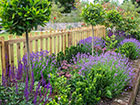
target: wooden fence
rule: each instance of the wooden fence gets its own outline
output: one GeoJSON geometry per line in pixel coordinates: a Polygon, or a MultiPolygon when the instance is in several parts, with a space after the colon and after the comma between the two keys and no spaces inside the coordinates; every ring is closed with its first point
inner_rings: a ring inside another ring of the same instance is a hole
{"type": "MultiPolygon", "coordinates": [[[[38,32],[30,33],[29,36],[29,40],[30,52],[37,52],[42,50],[46,50],[50,51],[50,54],[55,53],[59,53],[57,52],[63,51],[67,48],[65,47],[69,47],[72,45],[76,45],[79,40],[84,39],[90,36],[92,36],[92,28],[90,27],[84,27],[80,28],[76,28],[71,30],[57,30],[53,32],[52,31],[42,32],[38,32]]],[[[4,37],[0,37],[0,60],[1,58],[0,67],[1,67],[0,70],[1,72],[3,70],[5,75],[6,69],[6,65],[9,64],[13,66],[17,65],[17,61],[20,61],[24,54],[26,54],[26,49],[25,36],[23,33],[23,36],[19,38],[18,36],[15,38],[12,37],[12,35],[9,35],[9,39],[7,40],[4,39],[4,37]]],[[[94,35],[100,37],[101,37],[105,35],[105,27],[103,26],[98,26],[94,27],[94,35]]]]}

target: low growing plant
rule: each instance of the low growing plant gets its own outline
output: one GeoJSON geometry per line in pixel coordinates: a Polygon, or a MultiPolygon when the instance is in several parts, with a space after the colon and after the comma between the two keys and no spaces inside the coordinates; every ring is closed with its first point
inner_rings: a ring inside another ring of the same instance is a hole
{"type": "Polygon", "coordinates": [[[131,79],[134,79],[132,78],[133,72],[133,70],[129,63],[127,58],[124,57],[120,54],[116,54],[118,53],[108,51],[100,56],[94,56],[96,57],[91,56],[87,57],[89,56],[79,54],[77,59],[82,59],[75,64],[79,65],[79,72],[81,75],[88,76],[88,74],[91,74],[93,79],[94,77],[98,82],[97,81],[95,88],[96,86],[97,91],[101,90],[101,97],[105,97],[112,98],[120,94],[126,86],[132,82],[131,79]],[[98,78],[95,77],[97,76],[98,78]]]}
{"type": "MultiPolygon", "coordinates": [[[[34,77],[35,81],[39,81],[42,77],[41,75],[43,75],[43,76],[47,83],[48,81],[48,79],[50,75],[50,73],[54,73],[54,75],[57,71],[56,66],[56,58],[54,54],[50,55],[49,56],[49,52],[45,50],[46,51],[42,51],[35,53],[31,53],[30,56],[31,61],[32,69],[34,73],[34,77]]],[[[27,63],[27,56],[25,55],[22,60],[22,61],[26,67],[27,63]]]]}
{"type": "MultiPolygon", "coordinates": [[[[105,49],[103,49],[105,46],[105,41],[103,39],[96,37],[94,37],[94,55],[99,55],[103,52],[104,52],[105,49]]],[[[78,44],[81,45],[82,45],[82,48],[84,52],[85,53],[89,54],[88,53],[92,54],[92,37],[88,37],[88,38],[81,40],[80,40],[78,44]]]]}
{"type": "Polygon", "coordinates": [[[3,104],[10,105],[24,105],[22,104],[29,105],[35,105],[40,104],[45,105],[48,101],[50,97],[52,89],[51,84],[48,82],[47,84],[45,80],[44,82],[43,76],[39,82],[35,82],[34,79],[34,75],[33,71],[31,74],[32,76],[30,77],[32,81],[29,81],[29,76],[28,72],[21,72],[23,71],[25,66],[21,63],[20,63],[17,69],[15,67],[13,71],[11,67],[10,67],[5,70],[10,71],[5,73],[7,73],[6,76],[2,75],[2,78],[3,82],[1,86],[0,84],[0,104],[5,105],[3,104]]]}
{"type": "Polygon", "coordinates": [[[140,54],[140,42],[138,40],[130,38],[131,39],[124,39],[120,44],[119,48],[115,50],[117,51],[115,52],[119,52],[123,54],[127,57],[131,59],[135,59],[139,58],[140,54]]]}

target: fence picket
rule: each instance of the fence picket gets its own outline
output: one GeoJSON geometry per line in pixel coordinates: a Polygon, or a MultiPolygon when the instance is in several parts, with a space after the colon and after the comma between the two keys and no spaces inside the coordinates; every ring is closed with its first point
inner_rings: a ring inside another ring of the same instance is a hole
{"type": "MultiPolygon", "coordinates": [[[[48,50],[48,38],[45,39],[46,47],[47,52],[48,50]]],[[[46,32],[46,36],[48,34],[47,30],[46,32]]]]}
{"type": "MultiPolygon", "coordinates": [[[[49,31],[51,32],[46,32],[45,35],[43,35],[44,33],[42,32],[41,31],[39,36],[37,32],[35,32],[35,36],[32,36],[31,32],[29,35],[29,42],[30,52],[31,52],[34,50],[36,52],[38,52],[41,48],[43,51],[44,41],[45,38],[45,49],[51,52],[49,53],[52,54],[52,52],[57,53],[61,51],[65,52],[66,47],[70,47],[71,45],[75,45],[77,44],[79,40],[86,38],[90,36],[92,36],[92,32],[91,27],[85,27],[81,28],[78,28],[72,29],[68,31],[64,30],[59,31],[59,30],[52,33],[52,30],[49,31]],[[53,47],[54,49],[51,48],[53,47]],[[39,43],[40,41],[40,45],[39,43]]],[[[25,42],[26,42],[25,38],[25,34],[22,34],[23,38],[15,37],[18,39],[12,39],[12,37],[8,40],[4,40],[4,38],[0,37],[0,43],[1,51],[2,69],[4,70],[4,74],[6,74],[6,65],[7,65],[11,64],[13,67],[17,58],[18,62],[25,53],[26,55],[27,49],[26,51],[26,46],[25,42]],[[21,51],[22,49],[22,42],[23,44],[23,55],[21,51]],[[18,55],[17,56],[15,60],[14,55],[18,55]],[[16,50],[17,54],[13,52],[16,50]],[[16,47],[14,46],[16,43],[16,47]],[[15,49],[16,48],[18,49],[15,49]]],[[[105,36],[105,27],[103,26],[95,26],[94,29],[94,34],[95,36],[99,36],[101,37],[105,36]]]]}
{"type": "MultiPolygon", "coordinates": [[[[10,44],[9,47],[10,47],[10,51],[9,55],[10,59],[11,67],[14,68],[14,44],[10,44]]],[[[13,36],[11,34],[9,37],[9,40],[13,38],[13,36]]]]}
{"type": "MultiPolygon", "coordinates": [[[[21,59],[21,57],[20,48],[21,48],[20,43],[17,43],[17,57],[18,63],[21,59]]],[[[20,37],[16,36],[17,39],[20,37]]]]}
{"type": "MultiPolygon", "coordinates": [[[[43,50],[43,39],[41,37],[40,42],[40,50],[43,50]]],[[[43,35],[43,32],[41,30],[40,35],[43,35]]]]}
{"type": "MultiPolygon", "coordinates": [[[[36,39],[35,42],[35,52],[38,52],[38,39],[36,39]]],[[[36,37],[38,35],[36,31],[35,34],[36,37]]]]}
{"type": "MultiPolygon", "coordinates": [[[[33,41],[31,40],[30,39],[29,44],[30,53],[32,53],[33,49],[33,41]]],[[[32,36],[32,33],[29,34],[29,40],[32,36]]]]}
{"type": "Polygon", "coordinates": [[[54,38],[54,52],[56,55],[56,35],[54,38]]]}

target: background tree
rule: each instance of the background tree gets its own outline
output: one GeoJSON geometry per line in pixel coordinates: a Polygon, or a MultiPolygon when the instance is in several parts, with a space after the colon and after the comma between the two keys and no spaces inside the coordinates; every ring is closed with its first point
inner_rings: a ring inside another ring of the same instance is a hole
{"type": "Polygon", "coordinates": [[[50,21],[53,22],[54,22],[54,17],[56,17],[55,22],[59,22],[63,16],[61,12],[64,11],[64,7],[60,7],[61,5],[58,1],[57,5],[54,0],[53,0],[51,4],[52,5],[51,12],[51,17],[50,21]]]}
{"type": "Polygon", "coordinates": [[[46,22],[48,22],[50,18],[51,10],[51,6],[50,2],[47,1],[49,0],[1,0],[0,5],[0,18],[2,19],[1,24],[5,30],[11,34],[22,35],[24,33],[26,33],[26,41],[27,51],[28,61],[27,59],[29,70],[31,70],[30,62],[29,45],[28,38],[28,34],[34,27],[36,30],[38,25],[44,26],[46,22]]]}
{"type": "Polygon", "coordinates": [[[102,5],[98,4],[94,4],[90,3],[91,4],[87,4],[85,8],[83,9],[82,13],[83,19],[84,17],[85,22],[91,25],[92,25],[92,54],[93,56],[94,42],[94,31],[93,26],[97,26],[95,25],[100,24],[104,21],[104,11],[102,5]]]}
{"type": "Polygon", "coordinates": [[[105,23],[106,27],[110,27],[112,30],[114,34],[116,27],[117,29],[119,25],[122,21],[122,15],[116,10],[112,10],[108,11],[106,15],[106,19],[105,23]]]}
{"type": "Polygon", "coordinates": [[[75,0],[48,0],[52,2],[53,1],[55,1],[56,4],[59,3],[62,5],[59,7],[64,7],[64,11],[63,9],[62,13],[70,13],[72,9],[73,10],[75,7],[74,6],[75,0]]]}

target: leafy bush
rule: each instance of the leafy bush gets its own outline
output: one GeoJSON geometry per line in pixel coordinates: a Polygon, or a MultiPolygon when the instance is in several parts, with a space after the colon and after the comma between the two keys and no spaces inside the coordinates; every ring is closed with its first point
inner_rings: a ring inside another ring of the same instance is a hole
{"type": "Polygon", "coordinates": [[[46,25],[45,23],[49,21],[51,12],[51,3],[46,0],[23,0],[2,0],[4,1],[0,2],[0,8],[1,12],[0,17],[2,19],[1,24],[5,30],[6,30],[11,34],[21,35],[25,32],[29,32],[34,28],[36,29],[38,25],[44,26],[46,25]]]}
{"type": "Polygon", "coordinates": [[[103,22],[104,20],[104,11],[102,5],[98,4],[94,4],[90,3],[91,4],[87,4],[85,8],[83,9],[82,14],[83,19],[84,17],[85,22],[93,26],[94,26],[103,22]]]}
{"type": "Polygon", "coordinates": [[[123,22],[120,22],[118,30],[124,31],[126,34],[127,36],[128,34],[130,38],[132,36],[130,35],[135,35],[138,29],[139,29],[139,25],[136,20],[137,19],[135,19],[132,17],[124,17],[122,21],[123,22]]]}
{"type": "MultiPolygon", "coordinates": [[[[50,77],[50,73],[54,73],[54,75],[57,71],[56,66],[56,59],[55,55],[49,55],[49,52],[47,51],[42,51],[35,53],[31,53],[30,56],[32,67],[32,69],[34,73],[34,77],[35,81],[39,81],[42,77],[41,76],[42,74],[45,80],[46,78],[46,82],[48,82],[48,78],[50,77]]],[[[26,67],[27,63],[27,55],[25,55],[22,60],[22,61],[26,67]]]]}
{"type": "Polygon", "coordinates": [[[92,78],[97,80],[98,81],[95,86],[97,90],[96,91],[96,92],[101,91],[101,97],[105,97],[112,98],[120,94],[127,85],[133,81],[129,80],[132,79],[133,74],[133,70],[129,63],[127,58],[123,58],[121,54],[116,54],[118,53],[108,51],[100,56],[94,56],[96,57],[91,56],[87,57],[80,54],[76,57],[79,57],[76,59],[82,59],[75,64],[78,64],[79,66],[79,72],[81,75],[88,76],[90,73],[92,76],[92,78]]]}
{"type": "Polygon", "coordinates": [[[72,56],[73,58],[76,54],[77,56],[78,51],[80,53],[82,53],[86,52],[82,49],[82,45],[79,45],[75,46],[71,46],[70,48],[66,48],[65,53],[65,55],[62,51],[57,54],[57,64],[60,66],[63,60],[65,60],[69,63],[71,63],[72,56]]]}
{"type": "Polygon", "coordinates": [[[116,10],[111,10],[107,12],[106,17],[105,25],[108,27],[109,26],[112,30],[115,26],[116,29],[122,20],[122,15],[116,10]]]}
{"type": "Polygon", "coordinates": [[[115,97],[120,94],[127,85],[133,85],[131,84],[133,77],[133,70],[129,63],[127,58],[123,58],[121,55],[114,52],[105,52],[107,53],[100,55],[102,56],[95,56],[95,57],[85,54],[77,54],[75,58],[73,58],[73,60],[78,68],[74,70],[76,72],[68,79],[63,76],[53,75],[52,73],[50,80],[51,83],[53,88],[53,91],[57,92],[57,96],[51,101],[50,101],[48,105],[51,105],[57,103],[56,105],[61,103],[63,105],[71,104],[72,105],[77,105],[82,104],[82,105],[86,104],[91,105],[98,103],[101,98],[102,97],[106,97],[111,98],[115,97]]]}
{"type": "Polygon", "coordinates": [[[87,104],[91,105],[89,104],[96,104],[100,99],[100,93],[96,92],[95,86],[96,82],[97,81],[94,81],[90,78],[84,78],[86,77],[75,73],[72,77],[67,80],[64,76],[58,77],[54,75],[52,76],[51,80],[50,80],[53,85],[51,85],[55,88],[53,89],[58,91],[56,92],[59,93],[57,99],[55,99],[51,102],[50,103],[56,102],[60,104],[61,103],[63,105],[71,104],[72,105],[87,104]],[[65,101],[63,102],[60,100],[62,99],[65,98],[65,101]],[[59,97],[59,101],[58,99],[59,97]]]}
{"type": "Polygon", "coordinates": [[[125,55],[125,56],[130,58],[131,59],[137,59],[140,55],[140,42],[138,40],[134,39],[130,38],[132,39],[125,39],[121,42],[119,48],[115,51],[118,52],[119,52],[125,55]]]}
{"type": "Polygon", "coordinates": [[[116,36],[114,35],[113,35],[110,37],[106,36],[105,40],[106,42],[105,41],[107,50],[110,50],[116,48],[118,44],[118,40],[116,40],[116,36]]]}
{"type": "Polygon", "coordinates": [[[135,2],[136,3],[132,3],[132,1],[128,1],[123,3],[121,3],[123,4],[119,6],[124,10],[124,16],[127,17],[134,17],[139,24],[140,21],[140,17],[139,10],[140,12],[140,7],[137,6],[139,5],[135,2]]]}

